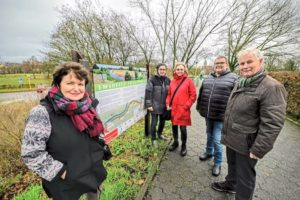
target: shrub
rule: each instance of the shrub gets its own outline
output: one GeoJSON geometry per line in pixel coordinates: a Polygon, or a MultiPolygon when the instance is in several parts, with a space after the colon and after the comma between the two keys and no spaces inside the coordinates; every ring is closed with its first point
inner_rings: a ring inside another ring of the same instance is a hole
{"type": "Polygon", "coordinates": [[[20,151],[21,141],[25,123],[25,120],[27,116],[29,111],[37,102],[14,102],[16,103],[4,104],[0,104],[0,112],[2,113],[0,119],[0,177],[6,177],[0,180],[0,198],[6,189],[11,185],[21,180],[20,174],[21,175],[28,171],[27,170],[20,157],[20,151]]]}
{"type": "Polygon", "coordinates": [[[287,107],[287,113],[300,120],[300,71],[292,71],[294,72],[288,71],[282,71],[278,72],[269,72],[269,75],[280,82],[284,85],[287,91],[288,95],[287,100],[288,98],[287,107]]]}
{"type": "MultiPolygon", "coordinates": [[[[144,183],[149,172],[154,166],[155,161],[158,159],[158,154],[166,147],[167,143],[162,141],[159,142],[160,146],[158,149],[152,147],[150,139],[144,138],[144,127],[143,120],[141,120],[126,131],[126,133],[116,139],[109,144],[114,156],[110,161],[104,163],[109,175],[102,186],[101,200],[134,199],[140,189],[144,183]]],[[[34,199],[49,200],[41,188],[41,180],[32,172],[27,170],[20,158],[20,145],[25,123],[25,119],[29,111],[37,102],[23,103],[14,103],[6,106],[1,105],[0,110],[5,114],[1,116],[0,124],[1,130],[0,136],[1,166],[0,171],[1,175],[0,182],[0,199],[20,199],[29,200],[34,199]]],[[[168,122],[164,131],[166,135],[170,135],[170,123],[168,122]]]]}

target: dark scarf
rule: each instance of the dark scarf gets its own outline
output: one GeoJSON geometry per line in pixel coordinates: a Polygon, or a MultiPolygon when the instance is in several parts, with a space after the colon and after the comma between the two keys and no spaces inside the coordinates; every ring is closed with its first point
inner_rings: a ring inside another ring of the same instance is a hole
{"type": "Polygon", "coordinates": [[[98,136],[102,133],[104,129],[101,121],[97,115],[96,111],[92,105],[91,106],[92,101],[89,96],[87,92],[85,92],[84,96],[81,100],[77,101],[72,101],[64,97],[63,95],[57,86],[53,86],[50,90],[49,92],[49,96],[53,99],[58,108],[71,117],[73,123],[76,128],[81,132],[86,131],[91,137],[98,136]]]}
{"type": "Polygon", "coordinates": [[[240,78],[238,84],[238,88],[248,87],[249,85],[257,80],[263,76],[265,71],[264,71],[263,67],[262,69],[257,72],[257,73],[250,77],[244,78],[240,78]]]}

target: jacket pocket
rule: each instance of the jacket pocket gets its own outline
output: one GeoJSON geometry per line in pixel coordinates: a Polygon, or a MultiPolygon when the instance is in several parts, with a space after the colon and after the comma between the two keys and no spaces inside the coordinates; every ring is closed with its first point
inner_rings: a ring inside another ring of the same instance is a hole
{"type": "Polygon", "coordinates": [[[189,109],[185,109],[183,104],[182,106],[178,107],[178,113],[179,111],[178,116],[179,116],[178,119],[181,120],[188,120],[190,115],[190,113],[189,109]]]}
{"type": "Polygon", "coordinates": [[[257,131],[257,127],[247,126],[248,125],[243,125],[236,123],[232,123],[232,129],[239,132],[239,133],[248,135],[249,134],[255,134],[257,131]]]}

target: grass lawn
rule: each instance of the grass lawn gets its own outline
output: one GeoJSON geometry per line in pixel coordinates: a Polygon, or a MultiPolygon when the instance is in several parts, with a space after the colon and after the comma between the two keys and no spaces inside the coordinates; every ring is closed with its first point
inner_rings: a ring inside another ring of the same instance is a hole
{"type": "Polygon", "coordinates": [[[47,74],[8,74],[4,75],[0,75],[0,93],[3,92],[16,92],[21,91],[36,90],[37,86],[42,84],[46,86],[50,86],[52,79],[51,80],[52,77],[50,75],[50,80],[47,76],[47,74]]]}
{"type": "MultiPolygon", "coordinates": [[[[115,139],[109,144],[114,155],[111,161],[103,162],[108,172],[107,178],[102,185],[102,189],[101,200],[114,200],[125,199],[127,200],[134,199],[143,185],[149,172],[156,168],[155,164],[158,159],[159,155],[167,146],[167,142],[159,141],[159,148],[153,148],[150,138],[145,138],[144,133],[144,121],[142,120],[129,128],[122,136],[115,139]]],[[[2,114],[0,120],[0,199],[15,199],[30,200],[34,199],[49,200],[45,194],[41,187],[41,179],[27,169],[21,160],[20,155],[20,146],[26,118],[30,109],[39,102],[17,102],[15,103],[0,105],[0,110],[2,114]]],[[[165,135],[171,137],[170,123],[166,122],[165,135]]],[[[13,80],[13,77],[8,76],[5,78],[13,80]]]]}

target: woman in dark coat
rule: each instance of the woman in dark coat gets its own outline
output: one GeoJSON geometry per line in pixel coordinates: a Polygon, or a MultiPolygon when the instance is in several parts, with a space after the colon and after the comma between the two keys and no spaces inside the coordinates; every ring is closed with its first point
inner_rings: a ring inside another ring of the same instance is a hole
{"type": "Polygon", "coordinates": [[[42,100],[40,104],[32,109],[27,120],[22,145],[21,153],[25,164],[42,178],[42,184],[47,195],[55,200],[78,200],[82,194],[88,193],[88,200],[99,199],[98,194],[98,189],[100,185],[106,178],[106,171],[102,164],[103,158],[103,146],[99,144],[99,140],[103,139],[103,125],[97,114],[95,109],[97,102],[91,100],[88,94],[85,90],[86,85],[89,81],[88,72],[81,64],[70,62],[57,67],[53,75],[53,84],[46,97],[42,100]]]}
{"type": "Polygon", "coordinates": [[[186,147],[187,135],[187,131],[186,126],[191,126],[191,112],[190,110],[192,106],[196,99],[196,91],[193,80],[187,77],[187,65],[184,63],[177,63],[175,66],[173,76],[174,74],[174,79],[172,80],[169,88],[167,97],[166,102],[167,109],[172,111],[171,114],[172,128],[174,143],[170,146],[169,151],[173,151],[179,146],[178,139],[178,126],[180,127],[182,144],[181,151],[181,156],[185,156],[187,153],[186,147]],[[181,82],[182,82],[178,90],[173,99],[172,105],[170,107],[170,102],[173,95],[176,89],[181,82]]]}
{"type": "Polygon", "coordinates": [[[165,122],[165,121],[162,116],[166,108],[166,98],[168,91],[168,90],[170,83],[170,79],[166,76],[167,68],[166,64],[162,63],[158,64],[156,68],[157,70],[157,74],[152,77],[151,78],[147,84],[146,88],[146,92],[145,101],[146,107],[151,113],[151,136],[152,144],[157,147],[156,135],[157,133],[157,137],[164,140],[166,139],[162,134],[164,128],[165,122]],[[159,118],[159,123],[157,131],[156,129],[157,123],[159,118]]]}

